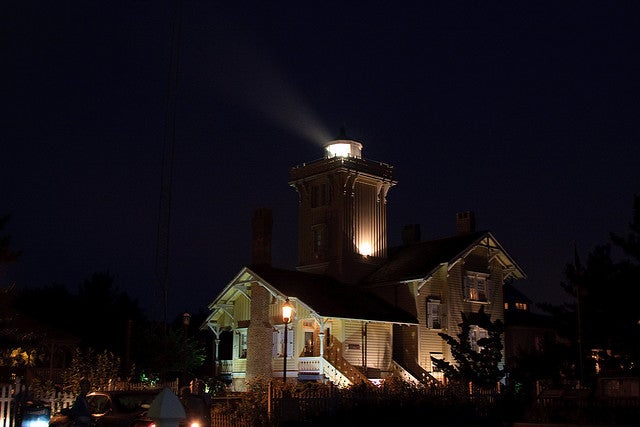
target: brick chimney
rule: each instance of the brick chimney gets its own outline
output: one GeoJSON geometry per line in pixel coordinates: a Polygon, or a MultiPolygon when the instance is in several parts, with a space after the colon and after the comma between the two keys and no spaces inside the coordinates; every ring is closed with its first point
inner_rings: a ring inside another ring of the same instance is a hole
{"type": "Polygon", "coordinates": [[[404,245],[406,246],[417,243],[421,241],[421,232],[419,224],[410,224],[404,226],[402,233],[402,240],[404,245]]]}
{"type": "Polygon", "coordinates": [[[252,265],[271,265],[272,258],[271,254],[272,238],[272,211],[268,208],[259,208],[254,211],[252,222],[253,235],[252,244],[252,265]]]}
{"type": "Polygon", "coordinates": [[[475,226],[476,228],[475,219],[475,214],[471,211],[463,211],[465,212],[460,212],[456,214],[456,231],[457,235],[461,235],[470,233],[475,232],[475,226]]]}

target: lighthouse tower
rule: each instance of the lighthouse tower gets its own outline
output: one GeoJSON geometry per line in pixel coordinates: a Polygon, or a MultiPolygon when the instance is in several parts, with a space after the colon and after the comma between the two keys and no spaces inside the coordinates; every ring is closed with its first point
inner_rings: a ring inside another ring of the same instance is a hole
{"type": "Polygon", "coordinates": [[[389,190],[396,182],[393,176],[393,167],[387,164],[362,158],[362,143],[347,138],[343,128],[338,138],[325,144],[324,158],[291,168],[289,184],[295,188],[299,196],[298,241],[298,270],[329,275],[347,283],[355,283],[380,264],[387,254],[386,198],[389,190]]]}

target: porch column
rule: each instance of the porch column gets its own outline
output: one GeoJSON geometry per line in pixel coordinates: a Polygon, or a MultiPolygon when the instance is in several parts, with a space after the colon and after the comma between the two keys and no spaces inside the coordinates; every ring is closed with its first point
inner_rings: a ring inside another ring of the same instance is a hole
{"type": "Polygon", "coordinates": [[[323,375],[323,362],[324,356],[323,358],[324,352],[324,334],[325,336],[323,329],[321,329],[318,335],[319,335],[320,344],[319,349],[320,358],[319,361],[319,371],[320,375],[323,375]]]}

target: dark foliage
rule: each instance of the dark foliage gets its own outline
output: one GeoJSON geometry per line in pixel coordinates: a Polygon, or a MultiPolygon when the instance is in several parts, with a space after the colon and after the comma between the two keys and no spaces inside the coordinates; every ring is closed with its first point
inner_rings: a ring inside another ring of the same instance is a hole
{"type": "Polygon", "coordinates": [[[79,338],[81,349],[91,349],[97,352],[110,351],[122,360],[121,377],[136,380],[142,375],[161,380],[170,380],[180,376],[202,376],[200,371],[204,362],[204,342],[197,335],[186,339],[184,329],[180,324],[162,325],[149,321],[145,316],[137,301],[130,298],[126,292],[118,290],[114,285],[113,278],[109,273],[94,273],[91,277],[80,284],[76,294],[70,293],[65,285],[55,284],[41,288],[26,288],[17,292],[14,303],[16,308],[30,317],[79,338]]]}
{"type": "Polygon", "coordinates": [[[596,246],[588,255],[584,266],[576,250],[574,260],[565,267],[566,280],[560,284],[567,294],[574,298],[574,302],[557,306],[546,304],[539,306],[554,317],[560,337],[568,342],[571,350],[567,354],[566,365],[574,368],[565,372],[567,377],[579,380],[584,384],[594,384],[595,376],[620,375],[638,375],[640,365],[640,308],[632,296],[640,277],[640,197],[634,196],[633,206],[634,211],[629,233],[625,236],[610,232],[611,243],[596,246]],[[614,256],[614,249],[620,249],[624,256],[614,256]]]}
{"type": "Polygon", "coordinates": [[[462,322],[458,325],[461,329],[456,338],[444,333],[437,334],[450,346],[452,355],[457,364],[434,358],[432,360],[436,367],[442,370],[446,378],[451,381],[465,383],[471,382],[480,386],[493,386],[504,377],[504,370],[499,366],[502,359],[504,325],[500,318],[492,322],[490,316],[486,314],[482,306],[473,324],[467,314],[462,313],[462,322]],[[488,331],[488,337],[477,340],[477,345],[481,348],[479,352],[472,348],[470,336],[471,329],[474,325],[488,331]]]}

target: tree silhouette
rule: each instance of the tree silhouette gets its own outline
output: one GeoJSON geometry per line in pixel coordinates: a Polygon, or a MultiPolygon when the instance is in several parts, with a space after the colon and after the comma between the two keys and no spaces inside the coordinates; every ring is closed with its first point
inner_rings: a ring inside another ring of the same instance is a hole
{"type": "Polygon", "coordinates": [[[499,319],[492,322],[490,316],[486,314],[482,305],[478,313],[470,314],[462,313],[462,322],[458,325],[461,329],[456,338],[442,332],[438,334],[450,346],[452,355],[456,363],[454,364],[440,359],[430,358],[436,367],[443,371],[446,378],[451,381],[462,382],[471,382],[480,386],[493,386],[504,377],[504,369],[502,365],[502,354],[503,346],[502,341],[504,330],[503,322],[499,319]],[[488,336],[477,341],[478,351],[472,347],[471,338],[471,329],[474,325],[487,331],[488,336]]]}
{"type": "MultiPolygon", "coordinates": [[[[0,234],[0,279],[2,279],[6,273],[7,267],[17,262],[23,252],[13,250],[11,246],[11,237],[8,235],[0,234]]],[[[6,214],[1,216],[0,217],[0,232],[3,232],[4,228],[11,218],[11,214],[6,214]]],[[[2,284],[2,280],[0,280],[0,285],[2,284]]]]}
{"type": "Polygon", "coordinates": [[[640,199],[636,194],[633,201],[634,210],[629,232],[626,237],[610,232],[610,243],[598,245],[587,255],[586,262],[582,264],[576,249],[573,261],[565,266],[565,280],[560,285],[567,294],[573,297],[574,301],[560,305],[540,304],[542,309],[554,316],[558,334],[570,343],[574,369],[571,375],[585,384],[592,384],[597,375],[637,374],[640,369],[640,308],[633,297],[640,275],[640,199]],[[620,250],[622,255],[616,255],[613,250],[620,250]]]}

